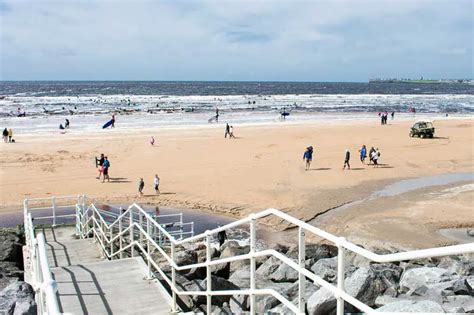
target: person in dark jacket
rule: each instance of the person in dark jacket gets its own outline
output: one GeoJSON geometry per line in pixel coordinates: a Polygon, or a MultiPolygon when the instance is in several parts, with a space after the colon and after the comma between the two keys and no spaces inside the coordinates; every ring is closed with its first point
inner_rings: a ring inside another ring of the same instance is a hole
{"type": "Polygon", "coordinates": [[[303,158],[303,159],[306,163],[305,171],[306,169],[306,171],[310,169],[310,166],[312,161],[313,151],[313,147],[311,146],[309,146],[304,153],[303,158]]]}
{"type": "Polygon", "coordinates": [[[350,153],[349,149],[346,149],[345,156],[344,164],[343,169],[343,171],[346,167],[347,166],[350,171],[350,153]]]}
{"type": "Polygon", "coordinates": [[[6,127],[3,131],[2,135],[3,137],[4,142],[7,143],[8,141],[8,131],[6,127]]]}
{"type": "Polygon", "coordinates": [[[225,242],[227,238],[227,236],[225,230],[221,231],[217,233],[217,237],[219,244],[219,248],[222,247],[222,246],[225,242]]]}

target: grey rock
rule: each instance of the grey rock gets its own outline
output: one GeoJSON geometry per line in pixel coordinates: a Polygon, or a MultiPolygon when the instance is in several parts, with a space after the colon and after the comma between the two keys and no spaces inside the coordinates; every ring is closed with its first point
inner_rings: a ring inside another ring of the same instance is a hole
{"type": "Polygon", "coordinates": [[[375,300],[377,296],[382,294],[386,288],[385,284],[378,278],[374,270],[370,267],[361,267],[354,272],[350,277],[345,280],[345,287],[346,291],[349,295],[353,296],[366,304],[370,306],[374,305],[375,300]]]}
{"type": "MultiPolygon", "coordinates": [[[[223,246],[223,249],[221,249],[220,258],[224,258],[233,257],[241,255],[248,254],[250,250],[250,246],[246,245],[247,246],[241,246],[235,241],[227,241],[223,246]]],[[[230,263],[230,273],[231,273],[236,270],[250,264],[250,260],[249,259],[245,259],[245,260],[236,261],[230,263]]]]}
{"type": "Polygon", "coordinates": [[[18,280],[22,281],[23,279],[23,275],[24,275],[23,271],[19,269],[16,262],[4,261],[0,261],[0,290],[2,290],[6,287],[12,282],[18,281],[18,280]]]}
{"type": "MultiPolygon", "coordinates": [[[[305,252],[305,259],[309,259],[312,261],[308,262],[310,266],[320,259],[325,258],[331,258],[337,255],[337,247],[332,245],[324,244],[307,244],[305,252]]],[[[292,246],[285,255],[296,261],[298,258],[298,246],[292,246]]]]}
{"type": "Polygon", "coordinates": [[[400,281],[400,292],[405,293],[411,294],[418,291],[424,291],[429,285],[442,282],[448,280],[447,276],[452,275],[452,272],[442,268],[434,267],[421,267],[410,269],[404,272],[400,281]]]}
{"type": "Polygon", "coordinates": [[[258,279],[268,279],[268,278],[272,273],[276,271],[276,270],[282,263],[280,260],[272,256],[266,260],[256,271],[256,275],[258,279]]]}
{"type": "Polygon", "coordinates": [[[474,311],[474,297],[467,295],[459,295],[455,296],[450,296],[446,297],[447,302],[442,305],[443,308],[446,312],[451,313],[473,313],[474,311]]]}
{"type": "Polygon", "coordinates": [[[307,309],[309,315],[322,315],[331,314],[335,312],[337,302],[335,296],[328,290],[322,287],[310,296],[307,302],[307,309]]]}
{"type": "Polygon", "coordinates": [[[448,256],[444,257],[441,257],[437,267],[445,269],[453,273],[455,273],[461,276],[466,276],[470,274],[472,269],[474,272],[474,261],[470,260],[463,256],[448,256]]]}
{"type": "MultiPolygon", "coordinates": [[[[219,277],[211,276],[211,286],[212,290],[239,290],[239,287],[227,280],[219,277]]],[[[206,291],[207,287],[207,280],[196,280],[185,287],[187,291],[206,291]]],[[[230,296],[212,296],[212,304],[217,305],[221,305],[225,302],[229,302],[230,296]]],[[[194,303],[198,305],[206,303],[206,296],[193,296],[194,303]]]]}
{"type": "Polygon", "coordinates": [[[230,281],[238,286],[242,289],[249,289],[250,287],[250,266],[248,265],[236,271],[229,277],[229,281],[230,281]]]}
{"type": "MultiPolygon", "coordinates": [[[[319,289],[319,286],[315,285],[311,282],[307,281],[305,287],[305,294],[304,298],[307,302],[311,296],[319,289]]],[[[279,304],[279,305],[275,307],[268,312],[271,314],[295,314],[290,309],[283,304],[279,304]]],[[[298,306],[299,293],[296,289],[295,291],[292,295],[291,293],[293,292],[288,292],[290,293],[287,298],[294,304],[292,305],[298,306]]],[[[298,285],[298,282],[296,282],[296,285],[298,285]]]]}
{"type": "Polygon", "coordinates": [[[457,280],[453,285],[453,286],[452,290],[455,295],[474,295],[474,293],[466,278],[464,278],[457,280]]]}
{"type": "Polygon", "coordinates": [[[332,257],[334,258],[324,258],[319,260],[314,264],[311,267],[311,271],[315,274],[319,276],[326,281],[334,283],[337,279],[337,257],[332,257]]]}
{"type": "MultiPolygon", "coordinates": [[[[381,295],[376,298],[374,304],[375,307],[381,307],[394,302],[402,301],[403,299],[396,298],[392,296],[386,295],[381,295]]],[[[410,299],[405,299],[408,300],[410,299]]]]}
{"type": "Polygon", "coordinates": [[[37,308],[34,296],[34,292],[32,287],[28,283],[21,281],[17,281],[12,283],[0,292],[0,310],[5,310],[7,314],[20,315],[32,315],[37,313],[37,308]]]}
{"type": "Polygon", "coordinates": [[[185,250],[181,251],[178,251],[175,256],[175,260],[176,264],[180,266],[193,264],[197,263],[197,252],[192,250],[185,250]]]}
{"type": "Polygon", "coordinates": [[[396,312],[417,313],[445,313],[442,307],[438,303],[431,301],[411,301],[403,300],[391,303],[390,303],[382,307],[377,309],[377,311],[382,312],[396,312]]]}
{"type": "Polygon", "coordinates": [[[2,228],[0,231],[0,261],[6,261],[15,262],[21,266],[22,260],[22,243],[20,237],[17,232],[17,231],[12,229],[2,228]]]}
{"type": "Polygon", "coordinates": [[[297,271],[291,267],[286,264],[282,263],[275,271],[275,272],[270,275],[270,279],[275,282],[293,282],[299,279],[299,275],[297,271]]]}

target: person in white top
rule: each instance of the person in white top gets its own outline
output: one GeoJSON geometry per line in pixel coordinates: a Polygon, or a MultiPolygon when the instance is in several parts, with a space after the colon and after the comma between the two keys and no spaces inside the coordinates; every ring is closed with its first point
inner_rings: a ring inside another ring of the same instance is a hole
{"type": "Polygon", "coordinates": [[[160,180],[160,179],[157,174],[156,174],[154,178],[154,187],[156,194],[159,194],[160,192],[159,188],[160,180]]]}
{"type": "Polygon", "coordinates": [[[374,168],[377,167],[378,167],[378,161],[379,155],[378,150],[376,150],[372,152],[371,158],[374,164],[374,168]]]}

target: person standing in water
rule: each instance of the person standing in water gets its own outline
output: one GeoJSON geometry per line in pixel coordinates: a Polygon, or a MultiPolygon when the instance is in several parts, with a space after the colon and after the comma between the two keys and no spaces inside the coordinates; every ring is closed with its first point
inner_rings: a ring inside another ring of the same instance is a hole
{"type": "Polygon", "coordinates": [[[216,123],[218,122],[219,114],[219,110],[216,106],[216,113],[215,117],[216,123]]]}
{"type": "Polygon", "coordinates": [[[350,153],[349,149],[346,149],[343,170],[345,170],[347,164],[349,171],[350,169],[350,153]]]}
{"type": "Polygon", "coordinates": [[[304,153],[303,158],[303,159],[306,163],[305,171],[306,169],[306,171],[310,169],[310,166],[312,161],[313,151],[313,147],[311,146],[309,146],[304,153]]]}
{"type": "Polygon", "coordinates": [[[143,197],[143,190],[145,185],[143,179],[144,178],[140,178],[138,184],[138,191],[141,197],[142,195],[143,197]]]}
{"type": "Polygon", "coordinates": [[[360,150],[359,149],[360,155],[360,160],[362,163],[363,165],[365,162],[365,160],[367,156],[367,150],[365,145],[364,144],[360,150]]]}
{"type": "Polygon", "coordinates": [[[160,184],[160,179],[157,174],[156,174],[154,178],[154,186],[155,192],[156,194],[160,194],[159,186],[160,184]]]}
{"type": "Polygon", "coordinates": [[[111,127],[114,128],[115,122],[115,114],[112,114],[112,120],[111,118],[112,122],[111,127]]]}
{"type": "Polygon", "coordinates": [[[67,119],[65,119],[65,128],[68,129],[69,129],[70,123],[71,122],[67,119]]]}
{"type": "Polygon", "coordinates": [[[228,134],[231,138],[230,133],[230,127],[228,123],[226,123],[225,136],[226,139],[228,134]]]}

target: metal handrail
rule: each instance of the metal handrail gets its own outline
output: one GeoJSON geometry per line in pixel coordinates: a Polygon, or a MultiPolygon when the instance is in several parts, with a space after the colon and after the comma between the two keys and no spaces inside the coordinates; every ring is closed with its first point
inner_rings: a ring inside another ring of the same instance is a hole
{"type": "MultiPolygon", "coordinates": [[[[344,239],[333,235],[292,217],[276,209],[269,209],[215,229],[207,231],[199,235],[181,240],[177,240],[164,229],[145,211],[138,204],[132,204],[116,221],[109,225],[105,222],[105,227],[109,229],[120,221],[124,217],[134,217],[131,213],[135,209],[146,218],[147,222],[156,226],[172,245],[171,257],[155,242],[148,232],[135,222],[112,239],[108,239],[106,234],[99,225],[96,219],[92,216],[94,224],[98,226],[99,230],[105,242],[109,243],[127,234],[136,227],[141,234],[143,234],[149,244],[156,248],[172,267],[172,277],[171,282],[151,257],[145,255],[150,265],[154,266],[172,289],[173,297],[173,310],[176,310],[176,302],[175,295],[206,295],[208,299],[208,311],[210,311],[210,297],[214,295],[228,295],[230,291],[224,294],[220,292],[209,290],[201,293],[181,291],[175,286],[175,271],[187,270],[192,268],[205,267],[209,270],[209,266],[246,259],[253,260],[257,257],[266,256],[273,256],[298,271],[300,282],[304,281],[305,277],[324,287],[337,297],[337,313],[342,315],[345,301],[365,312],[372,313],[377,311],[351,296],[344,291],[344,251],[349,250],[375,262],[388,262],[469,253],[474,253],[474,243],[429,249],[411,251],[402,253],[381,255],[371,252],[344,239]],[[249,254],[215,260],[208,259],[206,262],[179,266],[174,262],[174,248],[179,245],[205,239],[210,247],[210,236],[224,230],[245,224],[250,223],[251,227],[250,233],[251,243],[255,244],[255,221],[270,215],[275,215],[299,227],[299,258],[303,258],[301,244],[304,248],[304,232],[307,231],[326,239],[336,244],[338,248],[338,271],[339,275],[337,287],[324,280],[301,265],[301,261],[297,263],[275,250],[256,251],[252,246],[249,254]]],[[[304,294],[300,293],[298,309],[284,297],[280,301],[292,310],[304,311],[304,294]]],[[[237,294],[247,294],[251,296],[261,294],[262,290],[255,289],[255,277],[251,275],[251,287],[253,281],[253,287],[249,290],[240,290],[237,294]]],[[[105,246],[101,240],[101,246],[109,259],[123,252],[125,247],[114,253],[108,254],[105,246]]],[[[137,246],[144,252],[139,241],[133,240],[126,248],[137,246]]],[[[251,313],[255,310],[254,303],[251,298],[251,313]]],[[[210,288],[210,277],[208,277],[208,288],[210,288]]],[[[92,207],[96,212],[100,216],[96,208],[92,207]]],[[[277,296],[272,292],[272,296],[277,296]]]]}

